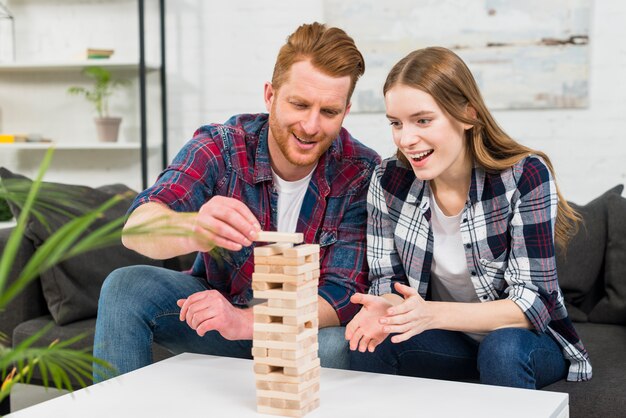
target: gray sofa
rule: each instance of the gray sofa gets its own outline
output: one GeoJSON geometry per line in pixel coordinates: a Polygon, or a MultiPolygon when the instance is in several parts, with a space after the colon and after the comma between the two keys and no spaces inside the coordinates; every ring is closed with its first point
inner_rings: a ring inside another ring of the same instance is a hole
{"type": "MultiPolygon", "coordinates": [[[[626,280],[626,200],[620,196],[621,186],[613,189],[586,205],[578,208],[585,220],[585,224],[570,244],[567,254],[558,254],[559,279],[575,325],[590,354],[594,377],[591,381],[579,383],[561,381],[543,389],[570,393],[570,417],[602,417],[625,416],[626,412],[626,280]]],[[[72,285],[66,285],[66,290],[74,287],[74,294],[58,296],[50,285],[50,276],[34,282],[14,300],[6,311],[0,313],[0,332],[8,335],[13,346],[18,344],[46,324],[53,323],[53,328],[38,345],[46,345],[57,338],[66,339],[81,333],[87,333],[88,337],[79,342],[78,347],[90,347],[92,343],[98,291],[104,277],[100,263],[108,258],[100,254],[88,254],[74,266],[60,266],[67,271],[82,272],[72,285]],[[66,304],[83,310],[81,316],[69,321],[64,309],[59,309],[59,298],[66,304]],[[85,302],[87,298],[87,310],[77,306],[85,302]],[[78,296],[79,301],[70,302],[73,296],[78,296]]],[[[32,255],[37,243],[27,237],[23,240],[14,268],[14,274],[32,255]]],[[[179,270],[190,262],[189,258],[166,261],[165,267],[179,270]]],[[[4,248],[10,230],[0,230],[0,250],[4,248]]],[[[155,347],[155,361],[164,358],[169,354],[161,348],[155,347]]],[[[113,250],[122,252],[112,258],[129,256],[121,246],[113,250]]],[[[125,263],[140,263],[138,259],[125,259],[125,263]]],[[[36,375],[32,383],[41,384],[40,378],[36,375]]],[[[55,281],[64,275],[56,272],[55,281]]]]}

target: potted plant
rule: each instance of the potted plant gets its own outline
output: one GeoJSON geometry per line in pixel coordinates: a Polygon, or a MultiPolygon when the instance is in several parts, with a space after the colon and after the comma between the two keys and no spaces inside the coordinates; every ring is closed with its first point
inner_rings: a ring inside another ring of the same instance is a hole
{"type": "Polygon", "coordinates": [[[94,104],[98,117],[94,119],[98,135],[98,139],[103,142],[116,142],[118,137],[120,124],[122,119],[119,117],[112,117],[109,115],[108,102],[110,96],[120,87],[128,84],[128,80],[117,80],[112,78],[110,71],[102,67],[95,66],[84,69],[82,73],[94,80],[94,86],[90,89],[78,86],[73,86],[68,89],[69,93],[75,95],[83,95],[86,99],[94,104]]]}
{"type": "MultiPolygon", "coordinates": [[[[21,208],[14,227],[4,248],[0,248],[0,311],[4,310],[10,301],[43,272],[57,263],[90,251],[119,243],[126,216],[107,221],[101,225],[96,223],[108,209],[121,202],[125,196],[116,195],[98,207],[77,216],[70,216],[65,209],[69,205],[82,205],[76,196],[44,183],[42,179],[52,159],[53,149],[48,149],[35,180],[0,180],[0,201],[6,200],[21,208]],[[42,210],[44,209],[63,215],[69,219],[65,224],[56,230],[40,245],[25,266],[19,271],[15,280],[8,281],[20,243],[23,238],[28,224],[35,221],[48,225],[42,210]]],[[[98,372],[103,373],[102,378],[114,374],[114,370],[109,364],[92,356],[89,351],[73,349],[71,345],[85,336],[81,335],[64,341],[56,341],[45,347],[37,346],[37,340],[52,328],[48,325],[15,347],[6,346],[7,338],[0,333],[0,416],[3,401],[9,396],[12,386],[19,382],[28,383],[37,368],[45,387],[52,386],[73,390],[70,377],[74,377],[83,388],[90,383],[94,365],[98,365],[98,372]]],[[[125,230],[125,234],[180,236],[190,236],[194,234],[178,226],[164,226],[159,219],[125,230]]]]}

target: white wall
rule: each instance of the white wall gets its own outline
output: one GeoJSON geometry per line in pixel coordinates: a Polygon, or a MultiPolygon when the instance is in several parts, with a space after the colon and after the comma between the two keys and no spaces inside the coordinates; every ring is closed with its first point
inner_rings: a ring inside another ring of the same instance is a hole
{"type": "MultiPolygon", "coordinates": [[[[181,146],[200,124],[223,121],[233,113],[263,111],[262,84],[270,78],[277,51],[287,37],[300,23],[323,20],[323,0],[296,2],[287,0],[258,2],[231,0],[227,2],[208,2],[200,0],[189,0],[182,2],[169,2],[168,26],[169,30],[168,57],[171,105],[170,124],[171,151],[181,146]]],[[[626,37],[626,2],[619,0],[595,1],[591,27],[590,105],[588,109],[568,110],[519,110],[494,112],[499,123],[514,137],[524,144],[547,152],[553,161],[562,190],[569,200],[585,203],[614,185],[626,182],[626,79],[623,74],[626,68],[626,44],[618,41],[626,37]]],[[[344,125],[358,138],[386,157],[394,152],[387,121],[382,114],[350,114],[344,125]]],[[[447,16],[441,16],[443,25],[447,16]]]]}
{"type": "MultiPolygon", "coordinates": [[[[190,138],[196,128],[205,123],[221,122],[236,113],[265,111],[262,98],[263,83],[270,79],[276,54],[288,35],[301,23],[324,20],[323,0],[296,1],[286,0],[249,1],[169,0],[167,4],[167,48],[170,157],[190,138]]],[[[569,199],[583,204],[613,186],[626,181],[626,80],[623,75],[626,64],[626,44],[619,41],[626,37],[626,2],[619,0],[597,0],[594,5],[591,28],[590,106],[586,109],[571,110],[499,111],[494,114],[502,126],[523,144],[546,151],[553,160],[562,190],[569,199]]],[[[28,42],[21,48],[31,56],[48,53],[52,59],[97,43],[110,42],[120,55],[134,58],[137,50],[135,14],[135,0],[55,0],[71,13],[48,7],[49,0],[8,0],[17,8],[27,8],[30,17],[45,9],[47,19],[37,18],[22,36],[28,42]],[[59,23],[83,11],[86,6],[99,10],[77,28],[59,23]],[[110,37],[91,33],[105,33],[113,27],[110,37]]],[[[105,160],[107,168],[88,182],[96,185],[120,180],[136,186],[138,179],[138,159],[130,155],[115,155],[100,153],[81,157],[81,170],[69,170],[74,158],[66,155],[54,171],[54,179],[71,182],[86,181],[84,174],[105,160]]],[[[386,157],[393,153],[388,124],[382,114],[350,114],[344,125],[358,138],[386,157]]],[[[148,1],[148,56],[157,57],[155,21],[156,1],[148,1]]],[[[0,156],[0,165],[26,169],[25,156],[4,155],[0,156]]],[[[136,126],[134,97],[130,97],[128,103],[117,103],[118,109],[128,114],[131,126],[136,126]]],[[[63,97],[63,102],[72,112],[71,122],[86,112],[63,97]]],[[[40,111],[36,117],[43,126],[56,126],[59,122],[40,111]]],[[[4,111],[6,124],[7,103],[0,89],[0,112],[4,111]]],[[[158,94],[154,93],[148,105],[158,108],[158,94]]],[[[158,134],[158,125],[149,132],[153,140],[158,134]]],[[[22,93],[41,96],[42,90],[22,93]]],[[[51,92],[44,99],[54,101],[51,92]]],[[[151,169],[151,181],[157,173],[151,169]]],[[[442,25],[448,18],[441,15],[442,25]]]]}

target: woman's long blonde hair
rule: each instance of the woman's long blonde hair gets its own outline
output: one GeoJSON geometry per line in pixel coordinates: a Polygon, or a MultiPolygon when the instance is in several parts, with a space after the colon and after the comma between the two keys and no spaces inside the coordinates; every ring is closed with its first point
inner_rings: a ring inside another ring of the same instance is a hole
{"type": "MultiPolygon", "coordinates": [[[[383,90],[384,94],[395,85],[400,84],[419,89],[431,95],[440,107],[453,118],[462,123],[474,125],[466,133],[469,151],[476,162],[488,171],[501,171],[509,168],[530,154],[538,155],[545,161],[554,178],[555,174],[551,161],[545,153],[523,146],[508,136],[496,122],[484,103],[476,82],[470,70],[456,54],[446,48],[438,47],[430,47],[411,52],[394,66],[388,75],[383,90]],[[475,110],[476,117],[472,118],[467,110],[469,106],[475,110]]],[[[564,249],[570,239],[576,232],[581,218],[562,196],[557,185],[558,204],[555,231],[555,242],[564,249]]],[[[406,158],[398,151],[398,158],[406,162],[406,158]]]]}

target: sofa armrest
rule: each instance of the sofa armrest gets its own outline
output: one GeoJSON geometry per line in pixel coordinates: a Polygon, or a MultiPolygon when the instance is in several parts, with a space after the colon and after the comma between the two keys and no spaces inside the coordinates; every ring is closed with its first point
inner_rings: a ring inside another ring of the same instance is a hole
{"type": "MultiPolygon", "coordinates": [[[[41,288],[40,281],[36,278],[18,294],[13,300],[9,302],[4,311],[0,311],[0,333],[4,334],[9,340],[4,343],[10,346],[14,328],[21,323],[30,319],[49,314],[48,309],[41,288]]],[[[16,280],[23,267],[33,254],[35,250],[31,241],[23,237],[6,284],[7,287],[16,280]]],[[[0,229],[0,254],[2,254],[13,228],[0,229]]]]}

